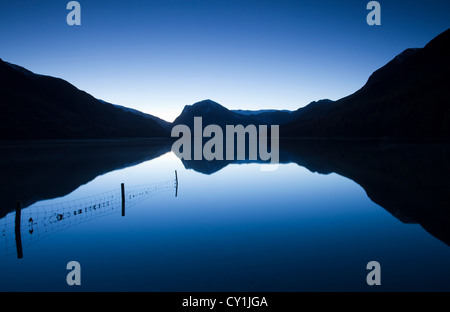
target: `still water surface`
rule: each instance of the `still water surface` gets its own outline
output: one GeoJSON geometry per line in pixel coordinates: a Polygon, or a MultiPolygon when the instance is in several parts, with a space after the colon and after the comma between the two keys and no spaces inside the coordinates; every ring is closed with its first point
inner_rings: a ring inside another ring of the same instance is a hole
{"type": "MultiPolygon", "coordinates": [[[[28,196],[21,213],[20,235],[23,255],[18,259],[14,203],[19,199],[4,200],[1,204],[11,206],[3,210],[0,222],[0,291],[74,291],[66,282],[66,264],[73,259],[81,264],[81,286],[74,290],[91,291],[301,291],[450,290],[450,250],[447,239],[448,219],[437,225],[415,212],[405,217],[400,202],[406,201],[391,193],[377,190],[387,184],[383,179],[366,181],[362,178],[357,182],[355,177],[382,174],[375,163],[369,161],[368,168],[351,159],[349,166],[331,152],[319,155],[288,153],[275,171],[261,171],[260,163],[241,163],[221,164],[211,169],[211,163],[200,164],[183,162],[172,153],[169,146],[153,151],[147,158],[137,152],[122,157],[122,163],[99,169],[100,165],[94,162],[89,165],[76,155],[69,161],[64,153],[42,166],[44,156],[24,160],[16,166],[40,166],[51,168],[24,178],[22,195],[31,188],[44,190],[28,196]],[[369,287],[366,282],[367,263],[373,259],[381,264],[382,285],[369,287]],[[320,159],[320,165],[336,167],[332,169],[318,168],[310,159],[320,159]],[[125,187],[125,211],[121,204],[121,182],[125,187]],[[352,165],[358,166],[352,175],[352,165]],[[376,173],[367,172],[369,167],[376,173]]],[[[95,153],[101,161],[111,154],[109,147],[95,153]]],[[[388,151],[388,159],[395,159],[394,151],[388,151]]],[[[15,153],[10,162],[21,162],[15,153]]],[[[4,173],[11,168],[11,163],[5,163],[4,173]]],[[[447,204],[440,199],[437,204],[430,201],[430,205],[447,204]]],[[[395,180],[393,186],[407,182],[395,180]]],[[[444,146],[444,159],[449,148],[444,146]]],[[[450,173],[443,168],[443,175],[450,173]]]]}

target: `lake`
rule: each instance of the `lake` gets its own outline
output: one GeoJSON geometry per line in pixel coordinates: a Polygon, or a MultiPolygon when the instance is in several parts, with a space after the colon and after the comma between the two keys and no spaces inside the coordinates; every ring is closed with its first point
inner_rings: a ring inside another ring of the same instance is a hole
{"type": "Polygon", "coordinates": [[[185,292],[208,291],[258,291],[450,291],[450,200],[449,196],[450,148],[449,143],[367,142],[288,140],[280,145],[280,164],[264,172],[260,161],[181,161],[171,150],[171,143],[164,140],[132,140],[128,141],[77,142],[7,143],[1,145],[0,254],[0,291],[178,291],[185,292]],[[81,286],[68,286],[66,264],[77,260],[81,267],[81,286]],[[369,261],[378,261],[381,267],[381,286],[369,286],[366,281],[369,261]]]}

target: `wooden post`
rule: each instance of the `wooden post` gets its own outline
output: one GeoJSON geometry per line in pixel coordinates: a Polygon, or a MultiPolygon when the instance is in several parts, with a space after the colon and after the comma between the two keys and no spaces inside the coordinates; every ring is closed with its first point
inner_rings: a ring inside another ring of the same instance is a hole
{"type": "Polygon", "coordinates": [[[177,170],[175,170],[175,184],[176,190],[175,197],[177,197],[178,189],[178,183],[177,170]]]}
{"type": "Polygon", "coordinates": [[[15,225],[15,235],[17,254],[17,258],[19,259],[23,258],[23,254],[21,236],[21,203],[22,202],[18,201],[16,206],[15,225]]]}
{"type": "Polygon", "coordinates": [[[122,205],[122,216],[125,216],[125,192],[124,183],[121,183],[121,189],[122,205]]]}

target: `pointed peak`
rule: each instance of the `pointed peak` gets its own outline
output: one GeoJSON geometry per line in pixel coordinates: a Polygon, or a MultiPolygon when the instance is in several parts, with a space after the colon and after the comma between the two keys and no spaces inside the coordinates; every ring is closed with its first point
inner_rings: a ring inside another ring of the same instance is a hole
{"type": "Polygon", "coordinates": [[[200,110],[204,112],[210,111],[213,110],[227,110],[225,107],[216,102],[209,99],[207,99],[195,103],[191,105],[186,105],[183,110],[184,112],[190,110],[188,111],[195,110],[200,110]]]}
{"type": "Polygon", "coordinates": [[[223,106],[218,103],[209,99],[205,99],[207,100],[204,100],[197,102],[190,106],[223,106]]]}

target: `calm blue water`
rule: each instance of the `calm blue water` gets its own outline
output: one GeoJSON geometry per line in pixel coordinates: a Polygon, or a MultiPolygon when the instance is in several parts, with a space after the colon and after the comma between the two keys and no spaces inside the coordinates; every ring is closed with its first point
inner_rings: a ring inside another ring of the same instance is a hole
{"type": "Polygon", "coordinates": [[[132,166],[102,174],[63,197],[40,201],[22,210],[21,227],[23,258],[18,260],[14,232],[15,211],[2,218],[0,224],[3,235],[0,239],[0,291],[303,291],[450,290],[450,247],[425,230],[418,224],[405,224],[369,198],[363,188],[352,180],[336,173],[318,174],[294,163],[281,164],[275,171],[261,171],[259,164],[231,164],[212,174],[205,174],[186,168],[173,153],[169,152],[160,157],[132,166]],[[381,264],[381,286],[368,286],[366,282],[366,264],[373,259],[381,264]],[[81,264],[81,286],[68,287],[66,264],[73,259],[81,264]],[[124,183],[128,196],[137,196],[139,200],[127,202],[125,216],[121,216],[120,183],[124,183]],[[77,216],[71,215],[76,207],[88,207],[103,201],[110,198],[110,206],[90,210],[77,216]],[[174,181],[175,169],[179,180],[177,196],[174,181]],[[152,191],[148,195],[141,195],[144,188],[152,191]],[[65,216],[58,225],[58,214],[65,216]]]}

